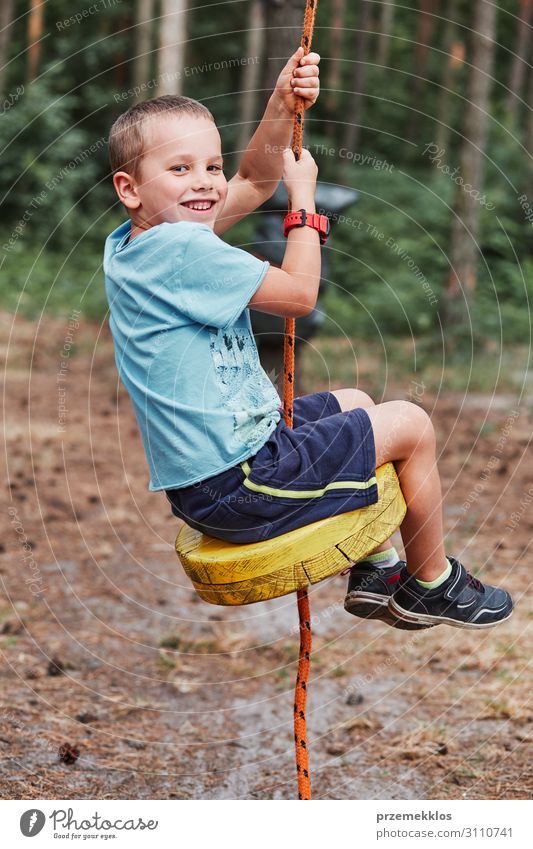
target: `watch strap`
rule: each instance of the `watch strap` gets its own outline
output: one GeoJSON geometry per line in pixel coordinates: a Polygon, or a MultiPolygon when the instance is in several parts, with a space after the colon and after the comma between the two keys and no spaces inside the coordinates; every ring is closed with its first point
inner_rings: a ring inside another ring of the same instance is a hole
{"type": "Polygon", "coordinates": [[[324,245],[330,233],[330,223],[329,219],[326,215],[315,213],[311,213],[302,208],[298,210],[288,212],[284,219],[284,236],[287,237],[289,231],[294,227],[310,226],[318,231],[320,236],[320,243],[324,245]]]}

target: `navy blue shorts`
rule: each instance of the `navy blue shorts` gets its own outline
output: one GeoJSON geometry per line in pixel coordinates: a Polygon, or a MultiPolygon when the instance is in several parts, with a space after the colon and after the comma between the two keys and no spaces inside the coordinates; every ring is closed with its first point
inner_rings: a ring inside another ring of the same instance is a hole
{"type": "Polygon", "coordinates": [[[222,473],[186,487],[166,491],[173,513],[192,527],[210,536],[237,543],[255,542],[274,537],[321,519],[357,509],[378,502],[378,493],[375,472],[376,459],[374,437],[369,416],[364,407],[342,412],[336,396],[326,391],[300,397],[294,400],[294,428],[287,427],[282,419],[266,442],[254,456],[222,473]]]}

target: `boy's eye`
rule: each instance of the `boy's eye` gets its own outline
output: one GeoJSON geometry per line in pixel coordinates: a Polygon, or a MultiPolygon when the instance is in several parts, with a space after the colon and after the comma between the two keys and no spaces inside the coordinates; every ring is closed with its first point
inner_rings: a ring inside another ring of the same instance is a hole
{"type": "MultiPolygon", "coordinates": [[[[209,166],[209,168],[213,168],[218,171],[222,171],[223,169],[223,165],[214,164],[209,166]]],[[[179,165],[177,166],[173,166],[170,170],[174,171],[178,171],[178,169],[185,169],[188,167],[185,165],[179,165]]],[[[179,172],[182,173],[184,172],[179,172]]]]}

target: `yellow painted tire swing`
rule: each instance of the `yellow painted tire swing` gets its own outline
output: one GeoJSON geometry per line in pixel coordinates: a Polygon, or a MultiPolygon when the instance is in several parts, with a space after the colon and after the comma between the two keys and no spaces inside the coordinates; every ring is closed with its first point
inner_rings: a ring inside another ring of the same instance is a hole
{"type": "MultiPolygon", "coordinates": [[[[311,648],[311,628],[307,587],[341,572],[348,564],[362,559],[391,536],[401,523],[406,513],[406,507],[393,463],[387,463],[376,470],[378,500],[375,504],[316,522],[268,540],[250,544],[236,544],[209,537],[186,525],[180,530],[175,543],[176,552],[186,573],[200,597],[207,602],[220,605],[244,605],[282,596],[296,591],[300,624],[300,651],[295,693],[294,716],[298,798],[311,799],[305,712],[311,648]]],[[[292,427],[295,320],[287,318],[285,326],[284,371],[284,416],[286,425],[292,427]]],[[[297,96],[292,145],[296,160],[301,156],[305,102],[297,96]]],[[[301,44],[306,54],[310,51],[317,0],[307,0],[301,44]]]]}
{"type": "Polygon", "coordinates": [[[362,559],[394,533],[405,515],[405,504],[393,464],[387,463],[376,470],[379,500],[375,504],[316,522],[268,540],[255,543],[236,544],[209,537],[185,525],[177,536],[176,550],[185,571],[200,597],[207,602],[220,605],[242,605],[279,597],[297,591],[341,572],[352,562],[362,559]]]}

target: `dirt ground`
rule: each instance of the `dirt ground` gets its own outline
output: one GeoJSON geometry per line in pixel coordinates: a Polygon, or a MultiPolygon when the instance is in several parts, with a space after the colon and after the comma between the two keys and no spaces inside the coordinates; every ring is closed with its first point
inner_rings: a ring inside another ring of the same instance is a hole
{"type": "MultiPolygon", "coordinates": [[[[146,465],[132,409],[117,381],[109,332],[75,317],[33,323],[5,314],[0,316],[2,354],[7,367],[4,397],[8,498],[2,511],[0,625],[2,656],[0,703],[0,797],[12,799],[295,798],[292,709],[298,638],[295,596],[240,608],[217,608],[198,601],[176,558],[172,545],[179,526],[163,494],[148,493],[146,465]]],[[[532,610],[530,599],[533,518],[532,389],[529,395],[425,391],[421,403],[432,414],[439,440],[448,552],[462,559],[475,574],[511,589],[518,606],[509,623],[478,634],[442,626],[427,632],[399,632],[378,623],[355,620],[342,609],[346,577],[338,576],[312,588],[313,649],[308,711],[309,746],[315,799],[441,799],[532,798],[533,707],[531,702],[532,610]]],[[[385,397],[409,397],[409,382],[389,379],[385,397]]],[[[360,386],[374,374],[372,362],[359,362],[360,386]]]]}

